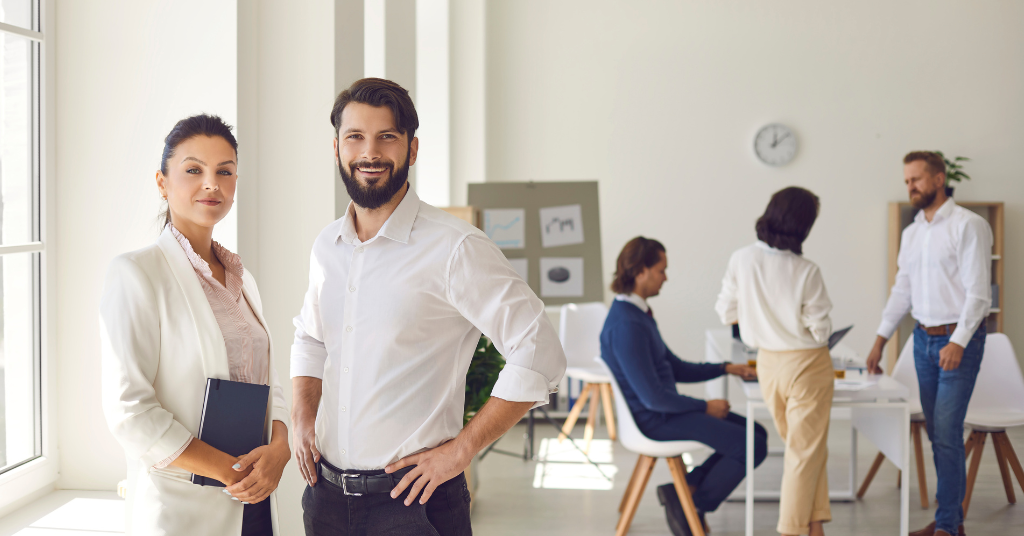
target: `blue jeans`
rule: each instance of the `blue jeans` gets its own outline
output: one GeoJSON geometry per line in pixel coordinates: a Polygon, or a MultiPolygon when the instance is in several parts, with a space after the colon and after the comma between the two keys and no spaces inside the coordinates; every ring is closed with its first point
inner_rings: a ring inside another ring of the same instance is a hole
{"type": "Polygon", "coordinates": [[[935,515],[936,529],[955,535],[964,517],[962,506],[966,489],[966,463],[964,445],[964,421],[984,352],[986,329],[984,319],[965,349],[959,367],[951,371],[945,371],[939,366],[940,352],[949,342],[949,335],[929,336],[919,324],[914,331],[914,354],[923,411],[926,419],[927,434],[931,442],[938,480],[936,496],[937,510],[935,515]]]}

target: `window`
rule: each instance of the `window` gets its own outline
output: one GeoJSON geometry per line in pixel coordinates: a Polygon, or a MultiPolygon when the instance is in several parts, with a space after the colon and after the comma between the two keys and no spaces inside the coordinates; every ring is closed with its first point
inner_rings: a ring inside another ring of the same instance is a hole
{"type": "Polygon", "coordinates": [[[41,112],[40,56],[43,37],[39,31],[39,0],[0,0],[0,474],[42,456],[41,395],[41,257],[45,251],[41,228],[41,200],[40,123],[41,112]]]}

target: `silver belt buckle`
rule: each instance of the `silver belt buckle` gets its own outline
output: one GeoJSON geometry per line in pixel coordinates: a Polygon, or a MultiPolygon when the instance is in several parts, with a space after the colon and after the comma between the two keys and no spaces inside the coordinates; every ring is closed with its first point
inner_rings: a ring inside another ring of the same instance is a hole
{"type": "Polygon", "coordinates": [[[347,484],[346,477],[352,477],[357,478],[362,475],[352,474],[341,474],[341,480],[343,492],[346,496],[362,496],[362,493],[350,493],[347,488],[347,484]]]}

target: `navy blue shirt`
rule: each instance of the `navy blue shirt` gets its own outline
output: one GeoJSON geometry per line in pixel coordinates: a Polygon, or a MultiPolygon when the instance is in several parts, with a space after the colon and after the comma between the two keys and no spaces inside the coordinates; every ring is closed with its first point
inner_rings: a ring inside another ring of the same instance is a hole
{"type": "Polygon", "coordinates": [[[638,426],[652,425],[662,421],[670,414],[706,411],[706,401],[679,394],[676,389],[676,382],[690,383],[707,381],[721,376],[724,372],[723,364],[690,363],[680,359],[671,352],[662,340],[655,320],[635,305],[626,301],[614,300],[611,306],[600,336],[601,355],[614,375],[638,426]]]}

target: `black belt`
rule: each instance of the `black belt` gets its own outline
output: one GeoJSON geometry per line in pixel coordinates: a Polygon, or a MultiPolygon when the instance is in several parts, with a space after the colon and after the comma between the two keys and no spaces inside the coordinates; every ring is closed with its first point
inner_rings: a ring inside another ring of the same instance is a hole
{"type": "Polygon", "coordinates": [[[392,473],[367,474],[347,473],[332,466],[321,460],[319,465],[321,477],[342,490],[345,495],[354,496],[360,496],[366,494],[390,493],[405,474],[409,472],[414,466],[409,466],[392,473]]]}

